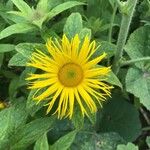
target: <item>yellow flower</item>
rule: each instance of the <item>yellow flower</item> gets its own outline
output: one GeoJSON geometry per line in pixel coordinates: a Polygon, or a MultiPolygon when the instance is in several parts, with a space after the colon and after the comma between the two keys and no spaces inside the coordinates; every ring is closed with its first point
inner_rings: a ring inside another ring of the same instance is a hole
{"type": "Polygon", "coordinates": [[[87,35],[84,39],[82,43],[77,34],[70,42],[68,39],[64,34],[61,43],[56,38],[55,41],[49,39],[46,44],[47,49],[46,53],[38,50],[32,54],[31,61],[27,66],[31,66],[43,71],[43,73],[35,74],[31,74],[26,80],[33,80],[29,84],[29,89],[37,89],[36,93],[33,97],[33,99],[39,102],[49,99],[47,113],[49,113],[55,104],[56,108],[54,114],[57,112],[58,118],[69,117],[71,120],[74,110],[75,105],[79,105],[81,112],[83,116],[85,115],[89,116],[89,111],[94,114],[97,110],[97,104],[98,102],[101,106],[101,102],[106,100],[106,96],[110,96],[110,90],[112,87],[103,82],[104,78],[110,71],[110,67],[95,67],[106,55],[105,53],[98,57],[91,60],[91,56],[95,53],[96,49],[96,41],[91,42],[91,44],[87,35]],[[46,87],[45,91],[42,89],[46,87]]]}
{"type": "Polygon", "coordinates": [[[6,104],[4,102],[0,101],[0,110],[5,108],[6,106],[6,104]]]}

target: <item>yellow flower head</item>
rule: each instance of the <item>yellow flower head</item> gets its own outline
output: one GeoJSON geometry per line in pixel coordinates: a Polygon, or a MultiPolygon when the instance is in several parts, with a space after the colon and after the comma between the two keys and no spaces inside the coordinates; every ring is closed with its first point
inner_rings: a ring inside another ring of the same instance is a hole
{"type": "Polygon", "coordinates": [[[97,50],[95,41],[90,43],[90,39],[86,36],[81,44],[81,42],[77,34],[70,42],[64,34],[61,43],[56,38],[53,42],[51,38],[46,42],[47,52],[43,52],[39,50],[33,53],[31,58],[31,62],[26,65],[40,69],[44,72],[40,74],[31,74],[26,80],[32,80],[29,85],[29,89],[36,89],[38,94],[42,90],[39,95],[35,94],[33,97],[33,99],[39,102],[44,100],[49,99],[47,113],[49,113],[55,104],[56,108],[55,113],[57,113],[59,118],[67,117],[72,118],[75,106],[79,105],[82,115],[87,115],[88,117],[89,111],[94,114],[97,110],[97,101],[101,106],[101,102],[106,100],[106,96],[110,96],[110,90],[112,87],[103,82],[104,77],[109,73],[111,67],[96,67],[97,63],[99,63],[106,55],[105,53],[98,57],[91,60],[91,57],[95,52],[97,50]],[[44,91],[43,88],[47,88],[44,91]]]}
{"type": "Polygon", "coordinates": [[[0,110],[5,108],[6,106],[6,104],[4,102],[0,101],[0,110]]]}

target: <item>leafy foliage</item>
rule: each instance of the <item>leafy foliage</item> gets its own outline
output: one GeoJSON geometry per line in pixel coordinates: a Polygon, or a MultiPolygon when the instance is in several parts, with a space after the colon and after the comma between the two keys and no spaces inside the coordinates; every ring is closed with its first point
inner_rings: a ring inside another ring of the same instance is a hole
{"type": "Polygon", "coordinates": [[[97,149],[104,150],[144,150],[150,148],[149,126],[150,114],[150,0],[128,0],[124,1],[118,0],[43,0],[1,0],[0,3],[0,150],[69,150],[93,150],[97,149]],[[45,115],[45,107],[48,103],[50,99],[38,103],[32,99],[37,90],[28,91],[26,78],[31,74],[41,71],[26,66],[30,60],[32,53],[38,50],[43,52],[46,48],[45,44],[49,38],[61,40],[60,39],[64,33],[71,40],[74,35],[78,34],[81,40],[81,45],[85,35],[96,42],[97,51],[89,59],[95,58],[107,52],[106,58],[98,65],[103,66],[111,66],[112,70],[103,81],[113,86],[111,97],[101,104],[104,107],[99,107],[97,113],[90,113],[88,118],[82,116],[80,108],[75,104],[73,118],[70,121],[68,118],[59,120],[51,113],[45,115]],[[121,41],[119,41],[118,36],[123,25],[124,20],[130,25],[124,26],[123,33],[129,26],[129,31],[121,35],[121,41]],[[114,68],[114,62],[118,56],[118,50],[121,51],[118,62],[119,73],[117,74],[114,68]],[[133,16],[129,15],[133,8],[134,1],[136,4],[136,8],[133,12],[133,16]],[[125,37],[127,34],[127,40],[125,37]]]}
{"type": "Polygon", "coordinates": [[[104,107],[102,111],[102,112],[98,113],[102,116],[98,116],[100,117],[100,120],[98,124],[99,132],[116,132],[120,134],[126,141],[134,141],[139,135],[141,131],[141,127],[139,117],[138,110],[137,112],[136,108],[127,102],[125,100],[123,97],[119,96],[116,94],[104,107]],[[131,114],[133,115],[130,115],[131,114]]]}
{"type": "Polygon", "coordinates": [[[126,144],[128,145],[119,145],[117,146],[117,150],[138,150],[138,147],[131,143],[126,144]]]}

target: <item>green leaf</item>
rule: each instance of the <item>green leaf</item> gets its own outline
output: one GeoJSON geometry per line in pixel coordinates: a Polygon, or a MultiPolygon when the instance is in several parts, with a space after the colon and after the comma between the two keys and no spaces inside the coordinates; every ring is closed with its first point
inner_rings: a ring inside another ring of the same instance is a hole
{"type": "Polygon", "coordinates": [[[138,97],[140,99],[140,103],[142,103],[146,108],[150,110],[150,98],[149,100],[150,96],[150,70],[149,72],[145,70],[146,71],[142,70],[141,70],[137,68],[130,68],[127,73],[126,78],[126,90],[131,93],[135,95],[134,96],[138,97]]]}
{"type": "Polygon", "coordinates": [[[18,9],[27,16],[30,16],[32,14],[32,10],[28,4],[22,0],[11,0],[18,9]]]}
{"type": "Polygon", "coordinates": [[[50,145],[50,150],[68,150],[73,142],[75,138],[77,131],[75,131],[77,130],[73,131],[65,135],[59,139],[51,146],[50,145]]]}
{"type": "Polygon", "coordinates": [[[46,101],[46,100],[41,102],[37,104],[37,101],[33,100],[33,96],[36,92],[38,90],[31,90],[27,99],[27,102],[26,107],[28,112],[31,116],[35,116],[33,115],[44,106],[48,101],[46,101]]]}
{"type": "Polygon", "coordinates": [[[39,0],[38,4],[37,5],[36,9],[42,11],[43,12],[47,12],[48,8],[47,4],[48,6],[48,0],[39,0]]]}
{"type": "Polygon", "coordinates": [[[48,19],[51,19],[60,13],[66,10],[75,6],[82,5],[83,5],[85,4],[80,2],[74,1],[68,1],[63,3],[59,5],[58,5],[51,10],[48,14],[48,19]]]}
{"type": "Polygon", "coordinates": [[[0,39],[6,38],[7,37],[13,34],[21,33],[25,33],[33,31],[35,28],[33,25],[22,23],[16,23],[18,24],[14,24],[6,28],[0,32],[0,39]]]}
{"type": "Polygon", "coordinates": [[[115,85],[121,88],[122,90],[122,85],[117,76],[111,71],[106,78],[106,80],[105,81],[113,85],[115,85]]]}
{"type": "MultiPolygon", "coordinates": [[[[130,57],[132,59],[130,60],[140,58],[146,56],[150,56],[150,28],[149,26],[145,26],[141,27],[136,30],[131,34],[127,43],[125,47],[125,50],[130,57]]],[[[142,69],[144,69],[144,66],[147,64],[144,62],[140,62],[136,63],[136,66],[142,69]]],[[[150,63],[150,62],[148,63],[149,65],[150,63]]]]}
{"type": "Polygon", "coordinates": [[[0,69],[3,63],[4,55],[3,53],[1,54],[0,52],[0,69]]]}
{"type": "Polygon", "coordinates": [[[15,49],[15,46],[12,44],[0,44],[0,53],[8,52],[11,51],[15,49]]]}
{"type": "MultiPolygon", "coordinates": [[[[150,62],[146,61],[148,62],[140,61],[142,62],[138,62],[135,64],[137,68],[130,68],[128,71],[126,78],[126,87],[127,91],[133,94],[140,99],[140,103],[142,103],[146,108],[150,110],[150,104],[149,100],[150,94],[150,72],[149,65],[150,67],[150,62]]],[[[150,34],[150,27],[148,26],[143,26],[134,31],[131,35],[125,47],[126,52],[127,52],[131,59],[137,59],[146,56],[150,56],[150,34]]]]}
{"type": "Polygon", "coordinates": [[[117,146],[117,150],[138,150],[138,147],[131,143],[126,144],[128,145],[124,145],[122,144],[117,146]]]}
{"type": "Polygon", "coordinates": [[[149,148],[150,148],[150,137],[149,135],[146,139],[146,142],[149,148]]]}
{"type": "Polygon", "coordinates": [[[98,43],[100,46],[99,47],[93,55],[92,58],[93,58],[97,57],[101,55],[105,52],[107,54],[107,58],[109,58],[113,56],[114,56],[114,55],[116,51],[116,45],[113,44],[106,41],[103,41],[98,43]]]}
{"type": "Polygon", "coordinates": [[[16,91],[18,87],[19,83],[18,80],[19,82],[19,77],[16,77],[12,79],[9,85],[9,95],[10,99],[14,100],[13,99],[14,96],[15,98],[15,94],[18,93],[16,91]]]}
{"type": "Polygon", "coordinates": [[[82,18],[80,14],[78,13],[72,13],[67,19],[65,26],[64,25],[64,30],[63,30],[66,35],[70,40],[72,38],[76,35],[74,34],[79,34],[81,31],[83,27],[82,22],[82,18]]]}
{"type": "Polygon", "coordinates": [[[23,126],[19,129],[17,131],[13,136],[11,148],[11,150],[21,150],[26,148],[37,140],[45,133],[51,129],[52,129],[53,124],[55,121],[54,117],[47,117],[43,118],[40,118],[33,121],[23,126]]]}
{"type": "Polygon", "coordinates": [[[117,2],[117,0],[109,0],[109,2],[113,9],[114,9],[115,5],[117,2]]]}
{"type": "Polygon", "coordinates": [[[20,99],[18,99],[19,103],[14,104],[16,105],[10,106],[10,107],[5,109],[0,112],[0,148],[3,149],[7,149],[8,145],[9,146],[11,139],[12,135],[13,137],[12,133],[16,132],[17,129],[25,124],[27,117],[27,113],[25,107],[25,102],[24,102],[20,99]]]}
{"type": "Polygon", "coordinates": [[[14,55],[9,61],[8,67],[9,66],[26,66],[26,64],[29,60],[29,59],[25,57],[20,53],[18,53],[14,55]]]}
{"type": "Polygon", "coordinates": [[[15,48],[17,52],[22,54],[23,56],[27,58],[31,58],[31,54],[32,54],[34,50],[39,49],[42,51],[46,50],[45,49],[45,45],[37,43],[21,43],[19,44],[15,47],[15,48]]]}
{"type": "Polygon", "coordinates": [[[34,50],[37,49],[44,50],[45,46],[44,48],[44,45],[36,43],[22,43],[18,44],[15,48],[18,53],[13,56],[10,60],[9,62],[9,66],[26,66],[26,63],[29,61],[34,50]]]}
{"type": "Polygon", "coordinates": [[[77,150],[75,149],[84,150],[116,150],[117,145],[120,144],[124,144],[125,142],[121,136],[120,138],[120,135],[116,133],[112,132],[108,133],[102,133],[98,134],[94,132],[84,131],[80,131],[82,132],[77,135],[75,140],[71,148],[71,150],[77,150]]]}
{"type": "Polygon", "coordinates": [[[88,36],[91,40],[91,29],[85,28],[83,28],[79,34],[80,39],[82,40],[86,37],[84,36],[88,36]]]}
{"type": "Polygon", "coordinates": [[[74,109],[74,113],[72,119],[71,120],[76,129],[79,130],[83,127],[84,121],[84,117],[83,117],[80,109],[79,106],[76,106],[74,109]]]}
{"type": "Polygon", "coordinates": [[[36,142],[34,148],[34,150],[49,150],[49,148],[47,136],[46,134],[42,135],[36,142]]]}
{"type": "Polygon", "coordinates": [[[112,95],[112,96],[111,100],[110,98],[107,104],[103,105],[103,108],[101,112],[99,112],[98,117],[99,115],[99,120],[100,120],[97,125],[99,129],[98,128],[99,132],[116,132],[120,134],[126,141],[134,141],[139,135],[141,131],[141,123],[140,123],[138,110],[131,104],[126,101],[123,97],[122,98],[118,92],[116,95],[112,95]]]}
{"type": "Polygon", "coordinates": [[[27,80],[25,80],[28,76],[29,78],[29,74],[35,73],[36,69],[36,68],[31,67],[27,66],[23,72],[21,74],[19,78],[19,86],[18,84],[19,87],[27,85],[27,80]]]}

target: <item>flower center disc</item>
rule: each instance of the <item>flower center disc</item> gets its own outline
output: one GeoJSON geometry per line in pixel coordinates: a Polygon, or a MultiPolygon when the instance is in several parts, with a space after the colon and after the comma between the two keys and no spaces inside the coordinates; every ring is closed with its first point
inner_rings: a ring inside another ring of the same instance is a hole
{"type": "Polygon", "coordinates": [[[83,71],[81,67],[77,64],[72,63],[68,63],[61,67],[58,73],[58,77],[60,82],[65,86],[70,87],[74,87],[78,85],[80,82],[81,84],[81,82],[83,78],[83,71]]]}

